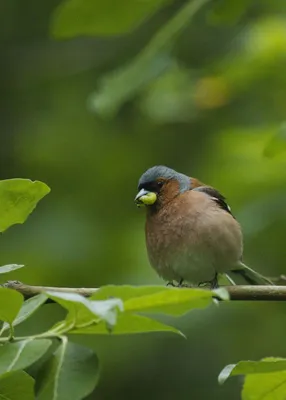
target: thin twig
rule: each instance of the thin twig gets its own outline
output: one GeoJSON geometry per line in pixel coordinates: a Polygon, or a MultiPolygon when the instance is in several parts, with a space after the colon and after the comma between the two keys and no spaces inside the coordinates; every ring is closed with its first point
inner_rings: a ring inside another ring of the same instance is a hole
{"type": "Polygon", "coordinates": [[[19,281],[8,281],[1,286],[15,290],[19,292],[23,295],[25,299],[28,299],[44,292],[51,291],[55,291],[63,293],[74,293],[79,294],[85,297],[89,297],[99,289],[97,288],[76,288],[56,287],[38,286],[28,285],[23,283],[19,281]]]}
{"type": "MultiPolygon", "coordinates": [[[[286,301],[286,286],[246,286],[239,285],[235,286],[226,286],[224,287],[228,292],[230,296],[230,300],[237,301],[286,301]]],[[[88,297],[95,293],[99,288],[77,288],[55,287],[34,286],[28,285],[18,281],[8,281],[2,286],[12,289],[16,290],[22,294],[26,300],[27,299],[44,292],[49,291],[55,291],[63,293],[74,293],[79,294],[83,296],[88,297]]]]}

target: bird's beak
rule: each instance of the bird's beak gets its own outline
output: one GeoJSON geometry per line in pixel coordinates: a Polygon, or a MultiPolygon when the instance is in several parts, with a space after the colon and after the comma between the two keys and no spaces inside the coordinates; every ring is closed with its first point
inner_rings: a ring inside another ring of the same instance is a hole
{"type": "Polygon", "coordinates": [[[144,189],[141,189],[138,193],[135,198],[135,203],[136,203],[138,207],[145,205],[151,205],[155,203],[157,199],[157,197],[156,193],[148,191],[144,189]]]}

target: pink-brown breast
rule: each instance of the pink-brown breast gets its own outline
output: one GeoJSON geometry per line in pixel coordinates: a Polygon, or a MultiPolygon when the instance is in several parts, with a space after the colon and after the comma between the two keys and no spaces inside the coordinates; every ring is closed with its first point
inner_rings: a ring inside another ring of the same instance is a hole
{"type": "Polygon", "coordinates": [[[148,212],[146,223],[146,244],[150,263],[160,276],[167,280],[185,280],[193,283],[197,283],[212,280],[216,272],[222,273],[234,268],[242,254],[242,236],[240,227],[236,220],[228,213],[220,208],[208,195],[195,191],[188,191],[179,195],[164,205],[156,213],[148,212]]]}

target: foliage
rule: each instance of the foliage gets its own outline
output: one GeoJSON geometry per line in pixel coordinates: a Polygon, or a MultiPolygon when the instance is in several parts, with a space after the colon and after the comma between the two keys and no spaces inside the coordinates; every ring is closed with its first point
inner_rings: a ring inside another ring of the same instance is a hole
{"type": "Polygon", "coordinates": [[[28,375],[25,371],[19,370],[13,372],[9,372],[0,376],[0,394],[3,399],[12,400],[17,400],[21,399],[26,400],[34,400],[34,381],[32,377],[28,375]]]}
{"type": "MultiPolygon", "coordinates": [[[[132,198],[139,174],[150,165],[160,162],[197,176],[225,193],[245,233],[246,258],[261,271],[274,275],[282,273],[285,259],[285,110],[285,26],[286,12],[285,1],[218,0],[214,1],[122,1],[119,8],[114,1],[65,0],[55,6],[54,2],[32,0],[30,7],[25,7],[21,0],[6,4],[0,16],[4,43],[0,76],[6,109],[1,118],[1,170],[7,176],[36,176],[50,182],[56,190],[39,218],[29,220],[22,230],[12,229],[2,236],[1,257],[16,262],[16,257],[31,268],[19,269],[22,265],[8,264],[0,269],[0,273],[16,270],[17,277],[58,286],[91,285],[154,282],[158,278],[148,269],[142,230],[142,215],[132,211],[132,198]],[[54,38],[67,40],[57,42],[48,38],[48,25],[54,38]],[[112,117],[107,122],[100,117],[112,117]]],[[[98,365],[95,353],[65,342],[65,336],[76,342],[82,333],[86,343],[91,336],[101,352],[109,380],[102,385],[103,397],[119,397],[134,385],[137,396],[130,390],[130,398],[146,398],[148,383],[152,384],[154,398],[166,396],[188,399],[190,384],[194,398],[234,398],[236,389],[228,385],[217,392],[213,377],[219,367],[235,359],[250,357],[257,360],[263,354],[282,354],[284,350],[285,312],[277,305],[232,304],[183,317],[173,328],[164,317],[155,319],[139,314],[137,295],[126,300],[130,312],[126,312],[125,294],[138,289],[133,286],[102,286],[93,299],[74,301],[59,293],[47,293],[25,301],[7,289],[1,292],[6,304],[10,295],[11,309],[0,308],[4,321],[2,331],[4,347],[19,342],[25,357],[11,363],[26,368],[26,354],[29,364],[47,345],[47,351],[38,362],[44,363],[37,379],[36,391],[43,397],[61,396],[66,381],[74,382],[73,370],[65,369],[67,364],[77,365],[80,351],[83,356],[81,370],[87,364],[94,375],[92,383],[88,372],[82,387],[72,388],[77,396],[86,396],[98,379],[98,365]],[[54,316],[46,302],[49,294],[67,310],[67,317],[54,327],[53,336],[31,340],[40,343],[35,354],[29,339],[31,325],[47,335],[46,325],[54,316]],[[156,336],[114,339],[118,335],[144,332],[186,332],[189,340],[184,342],[156,336]],[[113,376],[116,349],[120,367],[113,376]],[[161,374],[150,374],[150,363],[161,374]],[[95,310],[99,313],[90,324],[90,318],[95,310]],[[112,351],[109,331],[115,344],[112,351]]],[[[244,399],[280,395],[274,391],[273,382],[283,389],[283,360],[276,360],[279,370],[261,368],[257,374],[251,373],[241,361],[233,371],[246,375],[243,393],[244,399]]],[[[15,193],[7,192],[2,201],[12,209],[6,217],[0,213],[0,230],[6,230],[12,213],[15,218],[9,223],[22,223],[47,188],[24,179],[24,184],[38,191],[22,197],[20,184],[15,193]],[[18,199],[23,206],[14,214],[18,199]]],[[[13,370],[0,377],[0,397],[34,399],[34,379],[22,370],[13,370]]],[[[188,299],[182,300],[182,304],[167,307],[171,316],[188,309],[188,299]]],[[[157,301],[171,293],[175,302],[177,291],[169,289],[165,293],[156,292],[152,298],[157,301]]],[[[145,292],[144,312],[150,310],[150,293],[145,292]]],[[[205,306],[209,300],[199,298],[192,305],[205,306]]]]}
{"type": "MultiPolygon", "coordinates": [[[[166,288],[158,286],[135,287],[129,286],[107,286],[101,288],[91,297],[87,298],[72,292],[51,290],[27,300],[23,303],[22,295],[10,289],[0,288],[1,304],[5,304],[5,314],[0,314],[1,318],[10,324],[3,325],[2,333],[10,327],[9,335],[0,339],[2,346],[0,350],[0,379],[13,371],[18,372],[32,365],[42,359],[47,352],[46,358],[37,375],[36,382],[36,393],[37,399],[45,400],[56,399],[60,400],[71,399],[78,400],[82,399],[92,392],[98,380],[99,374],[99,364],[97,356],[92,350],[69,342],[67,334],[93,335],[128,334],[148,332],[170,332],[181,334],[177,329],[159,322],[154,319],[136,314],[139,313],[161,313],[179,316],[195,308],[204,308],[212,303],[213,295],[226,297],[223,291],[213,292],[200,289],[188,289],[166,288]],[[14,326],[19,325],[31,316],[48,298],[56,302],[67,310],[65,319],[57,323],[48,330],[37,335],[18,337],[14,335],[14,326]],[[49,351],[52,343],[57,347],[49,351]]],[[[32,381],[28,380],[24,389],[28,392],[32,381]]],[[[15,396],[10,399],[24,398],[15,396]]]]}
{"type": "Polygon", "coordinates": [[[3,232],[11,226],[15,224],[23,223],[36,206],[37,202],[50,192],[50,188],[45,184],[38,181],[31,181],[27,179],[10,179],[0,181],[0,197],[1,201],[0,220],[0,232],[3,232]]]}
{"type": "Polygon", "coordinates": [[[231,376],[238,375],[246,375],[242,393],[242,400],[257,400],[261,399],[270,400],[284,400],[286,391],[286,360],[281,358],[276,358],[272,357],[263,359],[257,362],[249,361],[242,361],[237,364],[229,365],[225,367],[219,376],[219,382],[222,383],[231,376]]]}

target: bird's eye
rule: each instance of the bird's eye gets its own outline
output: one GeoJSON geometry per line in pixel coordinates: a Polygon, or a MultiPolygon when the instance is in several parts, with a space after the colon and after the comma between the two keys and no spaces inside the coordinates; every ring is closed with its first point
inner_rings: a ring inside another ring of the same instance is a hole
{"type": "Polygon", "coordinates": [[[162,180],[158,181],[157,180],[157,185],[160,187],[162,187],[164,183],[164,181],[160,181],[162,180]]]}

